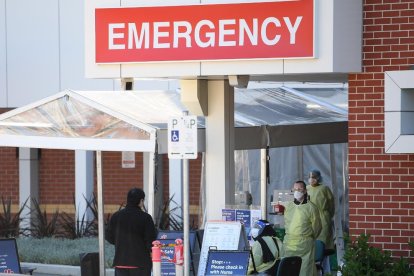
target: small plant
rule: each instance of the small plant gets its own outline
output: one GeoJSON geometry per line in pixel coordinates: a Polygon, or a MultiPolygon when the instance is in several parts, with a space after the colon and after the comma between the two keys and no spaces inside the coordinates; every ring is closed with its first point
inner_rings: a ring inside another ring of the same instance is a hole
{"type": "Polygon", "coordinates": [[[57,209],[51,216],[49,220],[45,209],[42,213],[39,202],[36,199],[32,198],[32,205],[31,212],[32,218],[30,224],[30,233],[32,237],[37,238],[53,237],[57,237],[61,236],[61,229],[60,225],[59,220],[60,215],[57,209]]]}
{"type": "Polygon", "coordinates": [[[23,203],[17,213],[12,214],[11,205],[11,198],[5,200],[3,196],[1,198],[3,210],[3,213],[0,213],[0,237],[7,238],[13,237],[17,237],[21,234],[24,234],[24,229],[20,229],[20,225],[23,220],[20,216],[22,212],[26,206],[28,199],[23,203]]]}
{"type": "MultiPolygon", "coordinates": [[[[96,195],[93,193],[91,200],[87,201],[86,200],[87,206],[92,213],[94,218],[94,223],[97,230],[98,228],[98,204],[96,195]]],[[[106,227],[107,223],[108,224],[111,214],[107,214],[106,218],[104,220],[104,226],[106,227]]],[[[118,209],[119,210],[125,206],[122,204],[121,203],[118,209]]]]}
{"type": "MultiPolygon", "coordinates": [[[[348,237],[346,238],[347,246],[344,256],[344,265],[339,269],[343,276],[357,276],[361,275],[374,276],[378,275],[391,276],[398,276],[402,275],[409,276],[414,276],[414,272],[410,268],[409,262],[405,259],[401,257],[398,261],[392,259],[389,251],[384,251],[378,248],[369,245],[369,235],[362,234],[357,239],[353,241],[348,237]]],[[[410,243],[411,249],[413,252],[414,248],[412,243],[410,243]]]]}
{"type": "Polygon", "coordinates": [[[179,210],[182,208],[178,206],[171,209],[170,210],[171,203],[175,203],[175,205],[179,205],[173,200],[174,195],[167,200],[167,201],[163,203],[162,207],[159,210],[158,220],[157,223],[158,229],[162,230],[166,230],[170,229],[178,231],[179,230],[183,230],[182,217],[176,214],[174,211],[179,210]]]}
{"type": "Polygon", "coordinates": [[[94,198],[88,200],[85,196],[84,199],[86,201],[87,207],[81,218],[79,215],[79,210],[77,210],[76,205],[75,197],[73,195],[73,202],[75,210],[75,215],[70,214],[63,212],[60,217],[61,219],[60,225],[61,224],[65,237],[71,239],[75,239],[83,237],[89,237],[98,235],[97,219],[96,218],[97,212],[96,215],[93,209],[92,211],[94,198]],[[95,217],[91,219],[87,219],[87,213],[90,208],[92,213],[95,217]]]}
{"type": "MultiPolygon", "coordinates": [[[[163,204],[159,210],[157,219],[156,220],[156,226],[157,226],[159,230],[172,230],[179,231],[183,230],[183,218],[174,211],[181,210],[182,210],[181,206],[177,206],[179,205],[173,200],[174,195],[173,195],[166,201],[163,204]],[[173,202],[176,207],[172,208],[170,208],[172,204],[173,202]]],[[[190,225],[190,229],[194,230],[197,229],[193,220],[190,225]]]]}

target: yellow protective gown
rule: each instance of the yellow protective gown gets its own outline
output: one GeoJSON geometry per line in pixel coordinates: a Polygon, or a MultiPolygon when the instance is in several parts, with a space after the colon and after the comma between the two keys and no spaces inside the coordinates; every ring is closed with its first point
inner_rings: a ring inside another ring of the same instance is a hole
{"type": "Polygon", "coordinates": [[[318,209],[313,203],[309,202],[303,204],[297,205],[293,202],[289,202],[286,207],[284,215],[285,217],[285,228],[286,234],[283,243],[283,257],[292,256],[300,256],[302,259],[302,263],[300,272],[300,276],[308,276],[317,275],[317,272],[314,258],[315,256],[315,241],[317,236],[319,236],[321,229],[321,222],[318,209]]]}
{"type": "Polygon", "coordinates": [[[310,197],[310,201],[316,205],[319,209],[322,226],[322,230],[320,234],[316,239],[323,241],[326,249],[334,249],[333,232],[333,227],[332,220],[335,212],[335,208],[334,197],[329,187],[319,184],[316,186],[307,185],[307,192],[310,197]]]}
{"type": "MultiPolygon", "coordinates": [[[[281,252],[278,252],[278,251],[274,242],[270,236],[264,236],[263,239],[266,243],[272,253],[275,257],[275,260],[271,262],[264,263],[263,260],[263,253],[262,249],[261,244],[257,241],[254,242],[252,248],[252,253],[254,260],[255,267],[257,272],[264,272],[271,268],[274,264],[281,256],[281,252]]],[[[254,271],[254,267],[251,259],[250,257],[249,262],[248,270],[247,274],[252,274],[254,271]]],[[[281,241],[276,237],[273,238],[277,241],[280,250],[282,250],[283,245],[281,241]]]]}

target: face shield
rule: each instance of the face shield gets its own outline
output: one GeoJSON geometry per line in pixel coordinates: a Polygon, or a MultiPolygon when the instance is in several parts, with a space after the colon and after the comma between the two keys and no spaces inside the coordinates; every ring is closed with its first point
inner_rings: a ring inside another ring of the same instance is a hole
{"type": "Polygon", "coordinates": [[[251,236],[255,239],[259,236],[260,236],[266,226],[270,225],[270,223],[266,221],[262,220],[257,220],[259,221],[256,221],[253,227],[250,232],[251,232],[251,236]]]}

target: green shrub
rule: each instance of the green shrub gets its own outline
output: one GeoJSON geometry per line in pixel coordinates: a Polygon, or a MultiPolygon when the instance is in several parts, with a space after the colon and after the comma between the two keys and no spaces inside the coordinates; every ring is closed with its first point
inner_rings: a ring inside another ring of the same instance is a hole
{"type": "MultiPolygon", "coordinates": [[[[414,276],[414,272],[411,268],[407,259],[401,258],[398,260],[392,260],[390,251],[384,251],[378,248],[371,246],[368,242],[370,235],[361,234],[354,242],[348,237],[346,239],[347,245],[344,256],[344,265],[339,269],[343,276],[358,276],[362,275],[371,276],[398,276],[402,275],[407,276],[414,276]]],[[[412,242],[410,243],[411,249],[414,250],[412,242]]]]}
{"type": "MultiPolygon", "coordinates": [[[[99,243],[97,238],[91,238],[69,239],[47,238],[38,239],[27,237],[22,237],[17,239],[20,261],[33,263],[56,264],[80,266],[80,259],[79,255],[82,253],[95,252],[99,252],[99,243]]],[[[107,267],[111,267],[114,254],[114,246],[106,242],[105,243],[105,264],[107,267]]]]}

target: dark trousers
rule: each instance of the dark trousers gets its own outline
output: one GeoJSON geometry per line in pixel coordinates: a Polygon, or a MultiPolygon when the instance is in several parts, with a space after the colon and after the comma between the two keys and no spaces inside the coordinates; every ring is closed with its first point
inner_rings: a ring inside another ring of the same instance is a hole
{"type": "Polygon", "coordinates": [[[115,276],[151,276],[151,269],[149,268],[130,268],[132,269],[126,268],[115,268],[115,276]]]}

